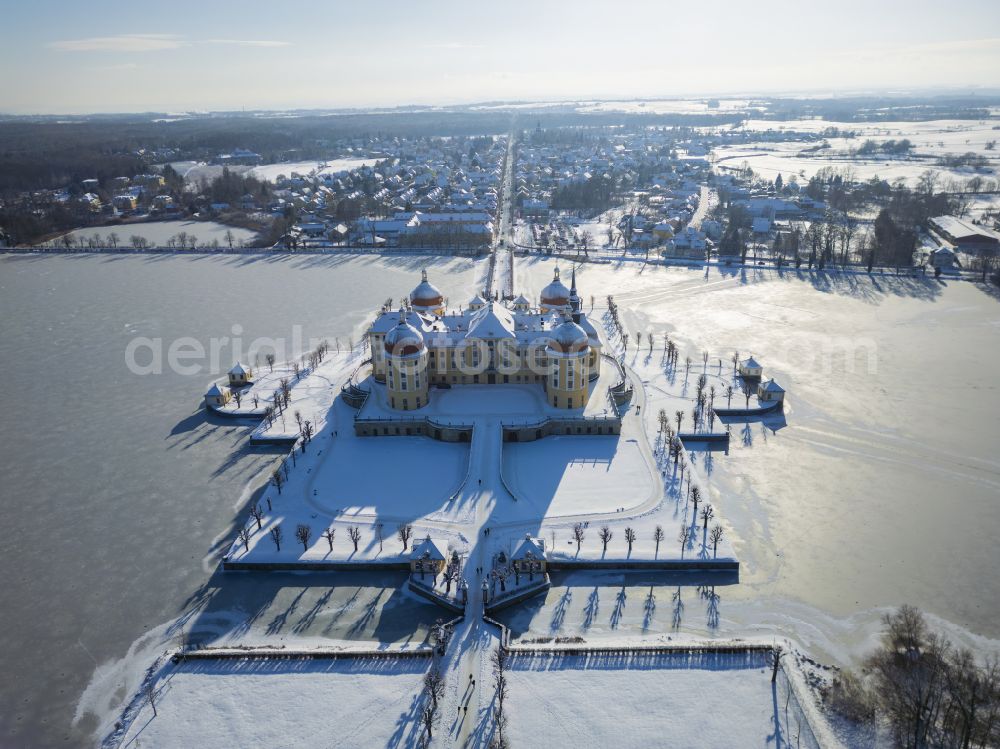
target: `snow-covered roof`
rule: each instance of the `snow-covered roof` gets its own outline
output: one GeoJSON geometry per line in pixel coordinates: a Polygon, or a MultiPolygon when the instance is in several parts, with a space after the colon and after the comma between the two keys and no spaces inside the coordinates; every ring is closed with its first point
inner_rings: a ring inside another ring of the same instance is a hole
{"type": "Polygon", "coordinates": [[[763,367],[751,357],[749,357],[741,361],[740,365],[742,368],[755,369],[759,369],[763,367]]]}
{"type": "Polygon", "coordinates": [[[784,388],[783,388],[775,382],[773,378],[771,379],[761,385],[761,387],[764,391],[777,393],[781,392],[785,392],[784,388]]]}
{"type": "Polygon", "coordinates": [[[586,331],[567,317],[552,331],[550,347],[565,353],[573,353],[583,351],[589,345],[589,337],[586,331]]]}
{"type": "Polygon", "coordinates": [[[418,544],[414,546],[411,556],[412,559],[418,559],[445,560],[445,556],[435,542],[428,536],[418,544]]]}
{"type": "Polygon", "coordinates": [[[410,295],[411,303],[416,306],[433,307],[440,305],[444,299],[439,289],[428,281],[426,270],[422,270],[422,281],[414,289],[410,295]]]}
{"type": "Polygon", "coordinates": [[[565,304],[569,297],[570,291],[561,281],[558,267],[555,267],[553,281],[542,289],[540,296],[542,303],[548,303],[558,305],[565,304]]]}
{"type": "Polygon", "coordinates": [[[223,391],[219,387],[217,383],[213,383],[206,393],[206,397],[219,397],[223,396],[223,391]]]}
{"type": "Polygon", "coordinates": [[[229,375],[241,376],[249,374],[249,369],[245,368],[239,361],[229,370],[229,375]]]}
{"type": "Polygon", "coordinates": [[[512,560],[520,560],[528,558],[541,559],[545,559],[544,544],[543,540],[533,538],[527,534],[525,538],[520,544],[512,556],[512,560]]]}
{"type": "Polygon", "coordinates": [[[466,338],[490,339],[515,338],[515,323],[510,311],[503,306],[494,302],[490,303],[473,313],[466,338]]]}

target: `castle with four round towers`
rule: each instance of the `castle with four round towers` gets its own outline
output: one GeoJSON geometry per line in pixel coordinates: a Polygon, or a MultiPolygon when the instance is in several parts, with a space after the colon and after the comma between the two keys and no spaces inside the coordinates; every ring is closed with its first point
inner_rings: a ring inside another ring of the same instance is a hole
{"type": "Polygon", "coordinates": [[[588,383],[600,377],[601,343],[597,330],[583,310],[573,270],[570,289],[563,284],[557,267],[552,281],[541,292],[537,307],[522,295],[508,301],[477,295],[457,311],[448,310],[443,294],[428,280],[426,270],[404,304],[397,310],[383,308],[368,330],[374,379],[386,384],[389,407],[405,412],[427,406],[432,387],[445,388],[464,385],[537,384],[544,389],[548,404],[558,409],[584,409],[588,398],[588,383]]]}

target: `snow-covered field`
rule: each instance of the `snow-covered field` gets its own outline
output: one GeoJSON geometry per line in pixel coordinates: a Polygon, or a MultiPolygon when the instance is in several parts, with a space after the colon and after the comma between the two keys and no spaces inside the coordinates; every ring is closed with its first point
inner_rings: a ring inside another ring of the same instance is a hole
{"type": "Polygon", "coordinates": [[[420,657],[395,659],[190,661],[166,668],[154,685],[156,716],[147,702],[138,710],[120,746],[129,749],[144,747],[285,747],[328,746],[365,748],[378,746],[415,747],[420,732],[421,682],[429,661],[420,657]]]}
{"type": "MultiPolygon", "coordinates": [[[[233,165],[228,167],[232,172],[245,173],[262,180],[274,182],[281,176],[290,178],[293,173],[306,176],[349,171],[365,165],[373,165],[377,159],[369,158],[345,158],[330,160],[323,162],[317,160],[266,164],[253,167],[242,165],[233,165]]],[[[226,167],[222,165],[216,165],[192,161],[172,162],[171,166],[188,182],[196,184],[204,180],[210,181],[220,176],[226,167]]]]}
{"type": "Polygon", "coordinates": [[[1000,150],[986,148],[988,143],[1000,139],[1000,120],[942,120],[919,122],[846,123],[823,120],[803,120],[785,121],[749,120],[744,124],[747,132],[821,132],[830,126],[858,133],[854,138],[829,138],[829,149],[808,153],[803,152],[819,143],[795,141],[748,143],[716,148],[713,152],[716,163],[739,168],[744,162],[763,177],[773,180],[780,172],[786,180],[791,175],[807,180],[823,167],[830,167],[840,170],[851,169],[856,179],[865,180],[875,176],[891,181],[901,178],[912,186],[927,169],[932,170],[942,179],[966,180],[974,176],[995,177],[1000,163],[1000,150]],[[879,143],[892,139],[898,140],[906,138],[913,143],[912,158],[893,159],[877,156],[850,156],[849,151],[860,147],[865,140],[872,139],[879,143]],[[970,152],[990,158],[990,169],[978,172],[970,168],[953,169],[935,164],[938,158],[947,155],[962,155],[970,152]]]}
{"type": "MultiPolygon", "coordinates": [[[[190,237],[195,237],[198,246],[209,245],[215,240],[223,247],[227,247],[226,231],[232,232],[235,244],[252,241],[256,235],[250,230],[209,221],[157,221],[109,226],[91,227],[77,229],[67,233],[77,242],[80,238],[86,241],[98,234],[103,241],[102,246],[106,245],[108,234],[115,233],[118,237],[118,247],[127,247],[131,245],[130,237],[139,236],[144,238],[153,246],[166,246],[168,240],[184,231],[188,236],[188,245],[191,241],[190,237]]],[[[56,245],[61,241],[61,237],[53,241],[56,245]]]]}
{"type": "Polygon", "coordinates": [[[582,112],[622,112],[632,114],[640,113],[651,114],[721,114],[745,111],[749,108],[753,108],[753,101],[746,99],[717,99],[718,106],[710,108],[708,99],[655,99],[651,100],[630,100],[587,102],[578,103],[576,109],[582,112]]]}
{"type": "Polygon", "coordinates": [[[275,182],[281,176],[289,178],[295,173],[304,176],[317,176],[325,174],[334,174],[344,171],[350,171],[366,165],[374,165],[376,160],[372,158],[346,158],[329,160],[325,162],[313,161],[267,164],[254,167],[249,170],[250,175],[266,181],[275,182]]]}
{"type": "Polygon", "coordinates": [[[516,655],[510,662],[509,734],[512,746],[704,747],[708,748],[818,746],[793,695],[788,700],[788,687],[783,677],[773,686],[763,655],[700,655],[595,654],[583,656],[555,655],[516,655]]]}

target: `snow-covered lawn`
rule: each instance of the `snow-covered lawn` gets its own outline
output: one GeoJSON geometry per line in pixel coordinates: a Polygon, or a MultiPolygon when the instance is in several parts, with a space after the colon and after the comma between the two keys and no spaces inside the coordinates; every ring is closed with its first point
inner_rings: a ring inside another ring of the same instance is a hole
{"type": "Polygon", "coordinates": [[[789,699],[783,677],[773,686],[763,655],[595,654],[583,656],[557,655],[517,655],[511,659],[508,711],[511,746],[717,747],[721,749],[736,747],[817,746],[794,697],[789,699]]]}
{"type": "Polygon", "coordinates": [[[469,444],[443,442],[420,436],[356,437],[352,428],[346,427],[332,442],[325,460],[316,462],[311,482],[317,505],[346,518],[361,517],[373,519],[381,515],[403,518],[424,516],[441,509],[460,487],[466,476],[469,453],[469,444]]]}
{"type": "MultiPolygon", "coordinates": [[[[317,435],[326,427],[328,420],[336,417],[330,412],[340,392],[341,385],[346,382],[352,370],[359,365],[366,354],[357,348],[352,351],[330,352],[315,370],[302,369],[300,378],[296,380],[289,364],[276,364],[272,373],[265,367],[258,367],[256,372],[258,379],[253,388],[258,394],[260,404],[270,403],[283,378],[287,379],[291,387],[292,401],[282,414],[278,414],[270,425],[262,421],[254,430],[254,439],[277,439],[297,437],[301,432],[295,413],[299,413],[302,419],[311,421],[317,435]]],[[[243,395],[243,407],[253,406],[248,392],[243,395]]]]}
{"type": "Polygon", "coordinates": [[[503,469],[506,481],[518,499],[530,502],[540,518],[613,512],[622,507],[629,509],[645,501],[656,487],[636,440],[611,436],[564,436],[560,435],[529,443],[507,443],[504,447],[503,469]]]}
{"type": "Polygon", "coordinates": [[[288,747],[327,746],[367,748],[377,746],[415,747],[420,731],[419,720],[421,681],[430,661],[421,657],[396,659],[191,661],[167,666],[155,684],[156,716],[146,702],[134,717],[121,747],[132,749],[143,747],[288,747]]]}

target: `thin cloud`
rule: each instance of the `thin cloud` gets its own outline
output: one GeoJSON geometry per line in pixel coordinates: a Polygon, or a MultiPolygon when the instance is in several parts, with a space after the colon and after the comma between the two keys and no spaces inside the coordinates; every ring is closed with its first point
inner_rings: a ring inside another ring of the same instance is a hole
{"type": "Polygon", "coordinates": [[[481,49],[484,45],[470,44],[462,42],[446,42],[444,43],[422,45],[424,49],[437,49],[462,50],[481,49]]]}
{"type": "Polygon", "coordinates": [[[108,37],[95,37],[73,40],[61,40],[48,43],[47,47],[61,51],[78,52],[143,52],[169,50],[187,46],[187,42],[174,35],[152,34],[128,34],[108,37]]]}
{"type": "Polygon", "coordinates": [[[68,52],[106,52],[131,53],[161,51],[178,49],[195,45],[222,45],[261,48],[272,48],[290,46],[290,42],[277,40],[225,39],[190,40],[177,35],[163,34],[124,34],[110,37],[94,37],[72,40],[62,40],[50,42],[45,46],[51,49],[68,52]]]}
{"type": "Polygon", "coordinates": [[[231,45],[253,47],[283,47],[290,46],[291,42],[274,40],[251,40],[229,39],[209,39],[204,42],[208,44],[231,45]]]}

